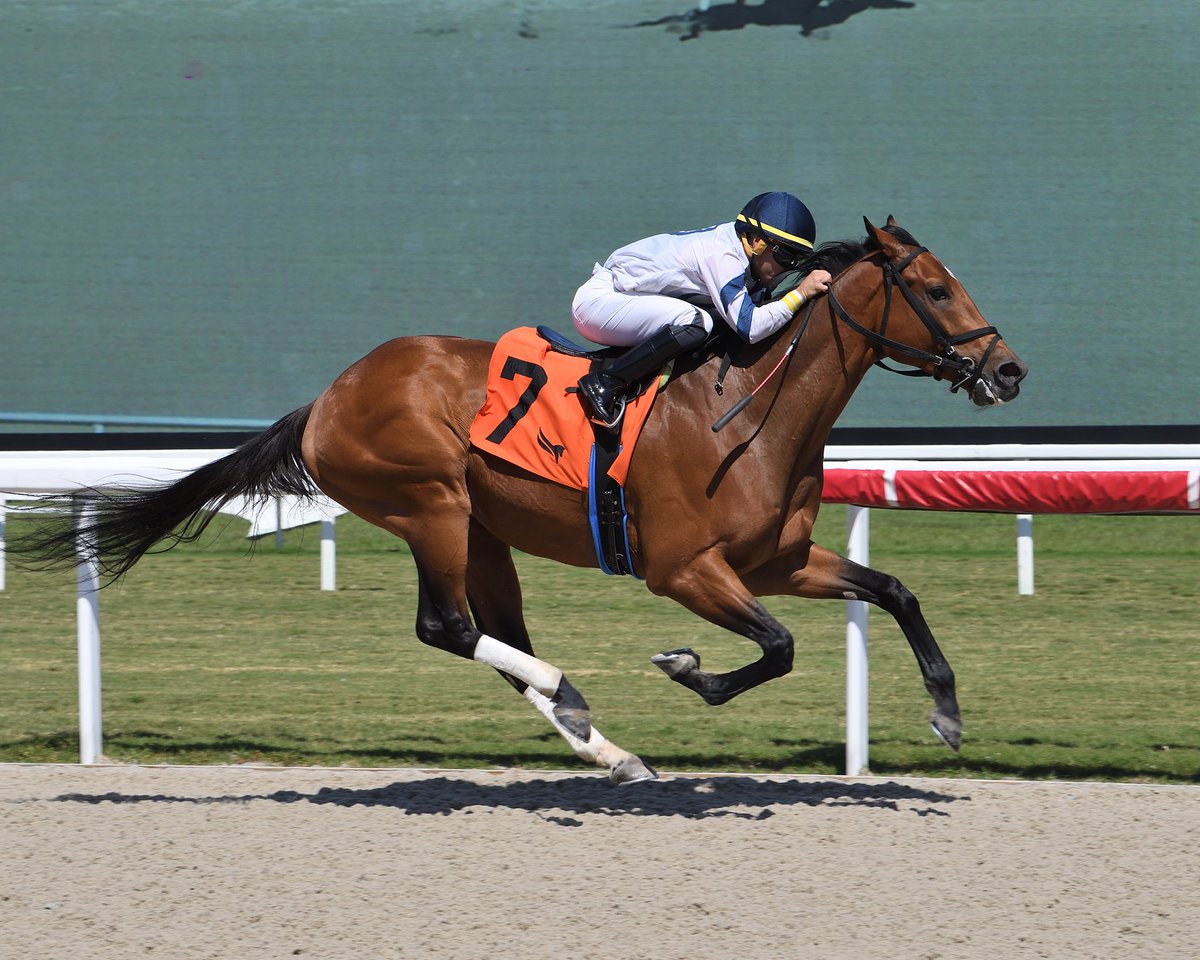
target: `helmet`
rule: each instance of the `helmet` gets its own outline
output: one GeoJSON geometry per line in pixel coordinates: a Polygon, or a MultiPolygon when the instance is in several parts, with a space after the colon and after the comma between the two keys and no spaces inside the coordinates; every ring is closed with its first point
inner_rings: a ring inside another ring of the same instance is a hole
{"type": "Polygon", "coordinates": [[[768,192],[757,196],[747,203],[737,218],[736,227],[740,234],[751,232],[760,234],[768,240],[806,251],[813,249],[816,233],[815,221],[810,211],[797,197],[785,192],[768,192]]]}

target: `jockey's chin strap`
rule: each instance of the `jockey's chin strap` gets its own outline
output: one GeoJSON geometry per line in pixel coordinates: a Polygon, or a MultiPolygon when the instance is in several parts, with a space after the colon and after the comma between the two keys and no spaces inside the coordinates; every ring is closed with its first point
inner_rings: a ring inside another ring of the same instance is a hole
{"type": "Polygon", "coordinates": [[[839,319],[876,345],[934,367],[933,374],[921,369],[903,370],[889,366],[880,359],[874,364],[892,372],[907,376],[931,376],[939,381],[945,375],[960,377],[952,384],[951,393],[961,389],[970,390],[979,380],[999,337],[998,330],[990,325],[953,335],[948,334],[901,275],[903,271],[928,249],[922,246],[915,249],[898,264],[886,259],[882,265],[884,277],[884,308],[878,332],[863,326],[853,319],[837,299],[832,286],[826,291],[831,308],[839,319]],[[910,307],[931,333],[940,348],[940,353],[933,353],[889,338],[886,333],[892,298],[893,287],[898,288],[910,307]],[[993,337],[979,362],[956,353],[956,346],[989,335],[993,337]]]}

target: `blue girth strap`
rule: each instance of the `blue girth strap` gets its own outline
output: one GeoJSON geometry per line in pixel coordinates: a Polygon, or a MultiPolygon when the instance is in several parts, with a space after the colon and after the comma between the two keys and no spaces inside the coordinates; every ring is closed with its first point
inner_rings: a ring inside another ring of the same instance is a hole
{"type": "Polygon", "coordinates": [[[607,575],[631,575],[639,579],[632,562],[627,530],[627,517],[623,488],[607,474],[620,451],[620,440],[614,433],[606,428],[594,424],[595,442],[590,456],[588,496],[590,526],[597,558],[601,570],[607,575]]]}

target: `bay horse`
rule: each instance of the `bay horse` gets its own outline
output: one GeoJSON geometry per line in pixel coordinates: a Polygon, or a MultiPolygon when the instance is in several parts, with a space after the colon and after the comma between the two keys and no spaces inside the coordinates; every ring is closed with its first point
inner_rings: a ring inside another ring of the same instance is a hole
{"type": "MultiPolygon", "coordinates": [[[[870,602],[892,614],[911,646],[934,704],[929,720],[937,736],[957,751],[962,727],[954,677],[911,592],[897,578],[854,563],[810,540],[822,492],[823,452],[829,432],[867,370],[885,357],[906,364],[911,374],[950,378],[979,407],[1015,399],[1028,368],[985,321],[961,283],[890,216],[882,229],[866,221],[866,239],[823,244],[805,265],[834,274],[828,293],[809,302],[783,330],[757,344],[737,343],[721,376],[730,395],[745,397],[734,410],[713,390],[720,361],[714,355],[682,373],[661,391],[631,459],[625,490],[631,557],[650,591],[673,599],[695,615],[759,644],[761,658],[727,673],[704,672],[699,654],[686,648],[651,658],[671,678],[716,706],[790,671],[794,637],[757,599],[774,595],[870,602]]],[[[313,496],[318,490],[363,519],[408,541],[418,572],[417,636],[423,643],[494,667],[541,712],[581,758],[606,768],[616,784],[657,777],[643,760],[604,738],[591,722],[586,702],[556,666],[537,658],[526,627],[512,549],[580,567],[598,566],[589,531],[587,493],[536,477],[469,444],[469,426],[483,402],[492,343],[446,336],[412,336],[386,342],[346,370],[312,403],[294,411],[231,453],[168,485],[111,492],[87,491],[73,529],[46,534],[32,549],[42,560],[72,561],[78,538],[114,580],[165,538],[170,545],[196,539],[222,503],[233,497],[313,496]]]]}

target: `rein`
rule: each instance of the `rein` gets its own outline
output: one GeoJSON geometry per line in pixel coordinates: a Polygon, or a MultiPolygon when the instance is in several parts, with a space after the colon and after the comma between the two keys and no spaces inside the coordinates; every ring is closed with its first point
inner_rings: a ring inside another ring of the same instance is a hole
{"type": "MultiPolygon", "coordinates": [[[[808,324],[816,299],[810,301],[799,324],[795,333],[780,359],[772,370],[760,381],[756,387],[725,414],[711,425],[712,432],[718,432],[731,420],[742,411],[759,391],[768,382],[790,357],[804,332],[808,324]]],[[[718,380],[717,392],[721,394],[720,380],[718,380]]],[[[723,368],[721,376],[725,373],[723,368]]]]}
{"type": "MultiPolygon", "coordinates": [[[[890,372],[913,377],[931,377],[941,381],[944,372],[963,375],[951,386],[951,392],[972,388],[978,382],[1000,335],[994,326],[989,325],[954,335],[948,334],[939,322],[929,313],[924,304],[902,276],[903,271],[928,249],[921,245],[896,265],[885,257],[882,267],[884,278],[884,307],[879,331],[872,330],[855,321],[837,299],[833,287],[850,268],[843,271],[830,285],[826,293],[833,315],[875,345],[888,348],[922,363],[929,363],[936,369],[932,374],[922,370],[902,370],[889,366],[880,359],[875,364],[890,372]],[[886,330],[891,307],[893,287],[898,288],[912,310],[919,317],[941,348],[941,353],[933,353],[887,337],[886,330]],[[993,336],[979,363],[957,353],[956,346],[989,335],[993,336]]],[[[742,411],[790,357],[807,327],[816,298],[809,303],[786,350],[775,366],[754,389],[711,426],[712,432],[718,432],[742,411]]],[[[854,264],[861,263],[873,257],[879,251],[872,251],[854,264]]],[[[718,380],[717,392],[722,393],[718,380]]]]}

